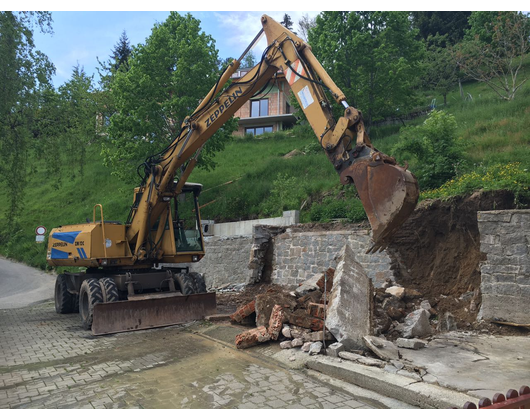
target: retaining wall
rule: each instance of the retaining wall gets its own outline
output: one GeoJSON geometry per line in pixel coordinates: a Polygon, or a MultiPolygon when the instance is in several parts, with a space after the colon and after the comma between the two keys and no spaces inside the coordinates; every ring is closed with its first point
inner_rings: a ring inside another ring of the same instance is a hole
{"type": "Polygon", "coordinates": [[[201,261],[190,266],[190,270],[204,274],[207,288],[216,288],[228,284],[232,285],[245,283],[249,283],[251,271],[248,267],[252,242],[252,235],[229,237],[221,237],[213,236],[204,238],[206,255],[201,261]]]}
{"type": "Polygon", "coordinates": [[[394,281],[394,276],[391,265],[391,261],[386,251],[373,254],[366,254],[370,241],[369,231],[364,229],[355,231],[293,232],[289,228],[286,232],[273,238],[273,263],[272,282],[287,285],[296,285],[310,278],[317,273],[321,273],[330,267],[335,268],[337,264],[335,258],[347,242],[353,251],[357,260],[363,267],[375,288],[381,287],[386,280],[394,281]]]}
{"type": "Polygon", "coordinates": [[[486,260],[481,263],[481,281],[482,303],[479,317],[486,320],[499,320],[523,324],[530,324],[530,260],[530,210],[503,210],[497,211],[478,212],[478,225],[480,233],[480,251],[486,254],[486,260]]]}
{"type": "MultiPolygon", "coordinates": [[[[480,248],[487,258],[481,264],[481,282],[482,302],[479,317],[486,320],[496,319],[523,324],[530,324],[530,235],[530,210],[503,210],[477,213],[480,236],[480,248]]],[[[375,287],[381,287],[386,280],[395,282],[393,265],[389,256],[385,251],[375,254],[364,254],[369,246],[369,230],[347,231],[321,231],[301,232],[296,226],[271,239],[272,255],[271,279],[273,283],[285,285],[296,285],[325,270],[330,267],[337,268],[335,258],[343,246],[348,243],[354,252],[358,262],[362,265],[375,287]]],[[[253,240],[251,235],[230,237],[205,237],[206,255],[202,261],[193,265],[192,270],[205,274],[207,286],[216,288],[228,284],[249,284],[252,272],[248,267],[253,240]]]]}
{"type": "MultiPolygon", "coordinates": [[[[270,276],[272,283],[287,285],[296,285],[325,270],[330,267],[336,268],[337,263],[334,259],[346,243],[350,245],[356,256],[357,261],[362,265],[375,287],[381,287],[386,280],[394,281],[390,258],[385,251],[375,254],[364,254],[369,247],[369,231],[365,230],[353,231],[297,232],[287,227],[286,232],[275,237],[271,240],[272,252],[272,268],[270,276]]],[[[250,252],[253,240],[251,235],[232,237],[220,237],[214,236],[205,238],[206,255],[199,263],[192,264],[191,270],[205,274],[207,288],[216,288],[228,284],[247,284],[252,282],[251,277],[252,272],[249,268],[250,252]]]]}

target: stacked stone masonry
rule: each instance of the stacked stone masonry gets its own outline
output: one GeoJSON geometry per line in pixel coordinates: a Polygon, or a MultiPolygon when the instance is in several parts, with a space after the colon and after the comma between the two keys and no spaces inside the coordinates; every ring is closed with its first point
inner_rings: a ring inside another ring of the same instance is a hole
{"type": "MultiPolygon", "coordinates": [[[[478,224],[480,232],[480,248],[487,258],[481,264],[481,283],[482,301],[480,317],[486,320],[494,319],[524,324],[530,324],[530,273],[530,210],[504,210],[498,211],[478,212],[478,224]]],[[[361,264],[376,288],[381,287],[386,280],[395,283],[393,268],[390,257],[385,251],[375,254],[365,254],[370,242],[369,230],[352,231],[294,232],[289,227],[285,233],[276,236],[270,241],[273,248],[271,281],[275,283],[285,285],[297,285],[330,267],[337,268],[335,258],[343,246],[347,243],[355,253],[357,261],[361,264]]],[[[224,285],[247,284],[251,282],[252,270],[248,269],[253,237],[249,235],[230,237],[205,237],[206,255],[202,261],[191,266],[191,270],[204,273],[208,288],[217,288],[224,285]]]]}
{"type": "MultiPolygon", "coordinates": [[[[288,227],[286,232],[273,237],[270,244],[273,248],[271,281],[276,284],[296,286],[318,273],[322,273],[330,267],[336,268],[337,263],[335,259],[345,244],[349,245],[355,253],[357,261],[361,264],[376,288],[381,287],[385,281],[394,282],[394,274],[391,265],[391,259],[385,251],[374,254],[366,254],[370,241],[370,234],[368,230],[346,231],[294,232],[288,227]]],[[[205,238],[206,255],[201,261],[190,266],[190,270],[205,274],[206,288],[218,288],[224,285],[247,284],[252,282],[252,272],[249,268],[250,252],[253,240],[251,236],[219,237],[214,236],[205,238]]]]}
{"type": "Polygon", "coordinates": [[[486,320],[498,320],[523,324],[530,324],[530,313],[528,309],[530,305],[530,210],[504,210],[498,211],[478,212],[477,216],[480,233],[480,248],[487,258],[481,264],[481,281],[482,303],[480,317],[486,320]]]}
{"type": "Polygon", "coordinates": [[[391,264],[391,259],[385,251],[374,254],[366,254],[366,250],[370,247],[370,236],[368,230],[348,231],[300,232],[292,232],[289,228],[286,232],[273,238],[273,268],[272,279],[274,283],[285,285],[298,285],[316,274],[325,271],[328,267],[336,268],[337,264],[335,258],[347,243],[354,252],[357,259],[376,288],[382,287],[387,280],[393,283],[395,279],[391,264]]]}
{"type": "Polygon", "coordinates": [[[207,288],[218,288],[225,285],[247,284],[250,279],[252,271],[248,268],[252,241],[252,236],[221,237],[214,236],[212,237],[205,237],[205,248],[206,254],[203,259],[199,262],[189,266],[190,270],[204,274],[207,288]]]}

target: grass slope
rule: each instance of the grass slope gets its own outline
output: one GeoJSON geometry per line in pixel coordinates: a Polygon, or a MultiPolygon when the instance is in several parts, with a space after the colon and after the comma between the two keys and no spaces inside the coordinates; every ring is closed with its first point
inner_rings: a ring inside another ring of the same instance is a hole
{"type": "MultiPolygon", "coordinates": [[[[309,221],[316,214],[325,218],[341,217],[350,213],[338,211],[354,200],[354,188],[341,186],[337,175],[319,147],[314,134],[301,130],[268,134],[255,138],[240,138],[232,140],[216,158],[217,168],[210,172],[196,168],[189,181],[204,184],[204,191],[201,197],[203,219],[213,219],[218,222],[280,215],[282,210],[303,207],[302,220],[309,221]],[[306,152],[287,159],[283,156],[295,149],[306,152]]],[[[46,175],[43,164],[37,162],[29,179],[23,209],[14,228],[6,226],[5,217],[8,202],[5,191],[0,191],[0,254],[22,261],[34,266],[45,268],[46,245],[35,243],[35,226],[45,225],[49,231],[58,225],[83,222],[91,217],[94,204],[100,203],[104,206],[105,219],[125,221],[132,198],[132,189],[137,181],[136,174],[131,174],[131,181],[127,184],[111,176],[110,169],[102,166],[98,144],[89,148],[84,176],[73,176],[73,168],[63,168],[62,186],[56,190],[46,175]]],[[[455,116],[458,124],[458,137],[464,142],[466,157],[473,167],[521,162],[520,171],[530,171],[530,84],[523,88],[511,103],[499,99],[484,84],[468,83],[463,86],[466,93],[470,93],[473,100],[462,101],[456,88],[448,97],[449,103],[444,109],[455,116]]],[[[373,128],[371,135],[374,146],[389,154],[393,146],[399,139],[400,125],[373,128]]],[[[427,117],[421,117],[406,124],[421,124],[427,117]]],[[[429,105],[433,96],[425,95],[425,103],[429,105]]]]}

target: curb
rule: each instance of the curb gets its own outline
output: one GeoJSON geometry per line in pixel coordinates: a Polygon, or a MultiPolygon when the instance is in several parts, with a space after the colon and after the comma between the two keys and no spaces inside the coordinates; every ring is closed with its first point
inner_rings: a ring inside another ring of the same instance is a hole
{"type": "Polygon", "coordinates": [[[423,382],[419,382],[413,379],[390,373],[376,367],[362,366],[352,362],[324,356],[316,356],[307,361],[307,368],[320,372],[327,375],[412,405],[428,409],[446,409],[460,407],[473,398],[466,394],[423,382]]]}

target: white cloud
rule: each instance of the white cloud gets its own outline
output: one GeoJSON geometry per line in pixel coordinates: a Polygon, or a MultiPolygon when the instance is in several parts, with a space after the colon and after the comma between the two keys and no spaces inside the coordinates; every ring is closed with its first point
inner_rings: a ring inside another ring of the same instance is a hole
{"type": "MultiPolygon", "coordinates": [[[[214,12],[215,16],[220,27],[224,29],[227,36],[226,43],[235,49],[242,52],[250,43],[262,27],[261,22],[261,15],[267,14],[277,21],[281,21],[286,12],[294,23],[293,28],[295,32],[298,31],[298,22],[306,13],[310,17],[314,17],[320,12],[291,11],[293,12],[285,11],[252,11],[248,12],[214,12]]],[[[253,50],[255,56],[258,60],[266,46],[266,40],[264,36],[253,50]]]]}

